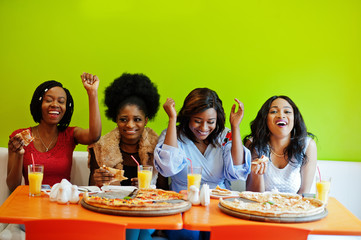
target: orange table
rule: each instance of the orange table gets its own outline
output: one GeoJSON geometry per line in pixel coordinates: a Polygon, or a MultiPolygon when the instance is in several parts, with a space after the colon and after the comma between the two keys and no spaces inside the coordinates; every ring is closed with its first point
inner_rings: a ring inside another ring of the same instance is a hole
{"type": "Polygon", "coordinates": [[[72,204],[62,205],[55,202],[50,202],[48,196],[42,192],[42,197],[29,197],[28,194],[29,189],[28,186],[19,186],[0,207],[0,222],[22,224],[27,220],[48,219],[67,219],[94,220],[104,222],[109,222],[113,223],[126,224],[127,228],[158,229],[169,229],[171,230],[182,229],[182,217],[181,213],[173,215],[156,217],[136,217],[118,216],[103,214],[91,211],[84,208],[79,204],[72,204]]]}
{"type": "Polygon", "coordinates": [[[208,207],[194,206],[188,211],[183,214],[183,228],[190,230],[211,231],[211,226],[230,225],[263,225],[282,224],[283,226],[287,226],[299,228],[310,229],[312,234],[327,235],[361,235],[361,221],[348,210],[339,202],[334,198],[331,197],[327,206],[328,214],[325,218],[317,221],[305,223],[270,223],[253,221],[240,219],[226,214],[221,211],[218,206],[218,199],[211,199],[211,203],[208,207]]]}

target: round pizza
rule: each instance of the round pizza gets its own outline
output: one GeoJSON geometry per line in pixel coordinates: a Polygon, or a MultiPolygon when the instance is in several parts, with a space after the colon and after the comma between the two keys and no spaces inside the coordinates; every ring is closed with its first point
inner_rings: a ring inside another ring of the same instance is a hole
{"type": "Polygon", "coordinates": [[[185,195],[177,193],[173,191],[167,191],[159,189],[135,189],[135,191],[130,194],[126,196],[123,195],[118,192],[106,192],[98,193],[90,195],[86,193],[83,198],[83,201],[87,204],[98,208],[118,210],[127,211],[146,211],[167,210],[171,210],[179,208],[187,207],[189,203],[183,199],[185,195]]]}
{"type": "Polygon", "coordinates": [[[314,198],[308,198],[295,194],[265,192],[263,193],[246,191],[240,193],[240,198],[226,199],[220,199],[220,205],[226,208],[237,212],[260,216],[275,217],[300,217],[311,216],[324,212],[325,205],[320,201],[314,198]],[[242,200],[247,198],[247,201],[242,200]]]}

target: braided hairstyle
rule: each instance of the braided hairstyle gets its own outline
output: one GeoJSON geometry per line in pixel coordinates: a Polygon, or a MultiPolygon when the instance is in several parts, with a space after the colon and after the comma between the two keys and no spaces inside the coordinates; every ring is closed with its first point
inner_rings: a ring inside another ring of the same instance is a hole
{"type": "Polygon", "coordinates": [[[106,88],[105,93],[105,98],[104,102],[107,108],[105,113],[107,117],[116,123],[117,121],[117,116],[121,108],[129,104],[138,106],[140,110],[144,112],[146,117],[150,120],[154,118],[159,108],[159,101],[160,97],[158,93],[157,88],[153,82],[146,76],[142,74],[135,74],[123,73],[120,77],[116,79],[106,88]]]}
{"type": "Polygon", "coordinates": [[[63,88],[66,94],[67,99],[66,100],[66,111],[63,117],[58,124],[57,127],[59,131],[65,131],[66,129],[69,125],[73,114],[74,108],[74,102],[72,97],[68,89],[64,88],[62,84],[59,82],[52,80],[44,82],[37,87],[33,95],[30,105],[30,110],[34,120],[36,123],[40,123],[40,122],[42,118],[42,109],[41,109],[44,96],[45,93],[49,90],[54,87],[59,87],[63,88]]]}

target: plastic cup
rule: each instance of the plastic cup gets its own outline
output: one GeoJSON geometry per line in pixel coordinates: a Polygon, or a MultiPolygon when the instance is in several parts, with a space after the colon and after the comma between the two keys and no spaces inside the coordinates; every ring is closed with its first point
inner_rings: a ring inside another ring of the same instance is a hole
{"type": "Polygon", "coordinates": [[[42,165],[34,164],[36,165],[31,164],[29,165],[28,166],[28,170],[29,190],[29,196],[40,196],[41,194],[41,188],[43,177],[44,166],[42,165]]]}
{"type": "Polygon", "coordinates": [[[321,182],[318,175],[316,178],[316,198],[326,204],[328,203],[329,194],[331,185],[331,177],[327,176],[321,176],[321,182]]]}
{"type": "Polygon", "coordinates": [[[150,187],[152,176],[153,167],[148,165],[140,165],[138,171],[138,188],[143,189],[149,189],[150,187]]]}
{"type": "Polygon", "coordinates": [[[191,168],[191,166],[188,166],[187,171],[188,188],[188,192],[190,187],[191,186],[193,185],[196,186],[199,190],[200,188],[202,173],[202,167],[195,167],[191,168]]]}

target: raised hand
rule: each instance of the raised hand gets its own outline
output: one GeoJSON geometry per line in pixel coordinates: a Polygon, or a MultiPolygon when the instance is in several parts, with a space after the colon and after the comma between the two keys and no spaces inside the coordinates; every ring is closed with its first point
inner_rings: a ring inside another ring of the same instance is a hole
{"type": "Polygon", "coordinates": [[[167,99],[163,106],[164,109],[170,119],[175,118],[177,117],[177,113],[175,107],[175,101],[171,98],[167,98],[167,99]]]}
{"type": "Polygon", "coordinates": [[[230,120],[231,126],[238,127],[240,124],[243,118],[244,114],[244,106],[242,102],[240,102],[236,97],[235,100],[238,104],[238,111],[234,111],[236,110],[236,104],[233,104],[231,110],[230,116],[230,120]]]}
{"type": "Polygon", "coordinates": [[[89,92],[90,91],[97,91],[98,87],[99,87],[99,80],[97,76],[95,75],[89,74],[91,73],[86,73],[84,72],[81,76],[82,81],[85,89],[89,92]]]}

